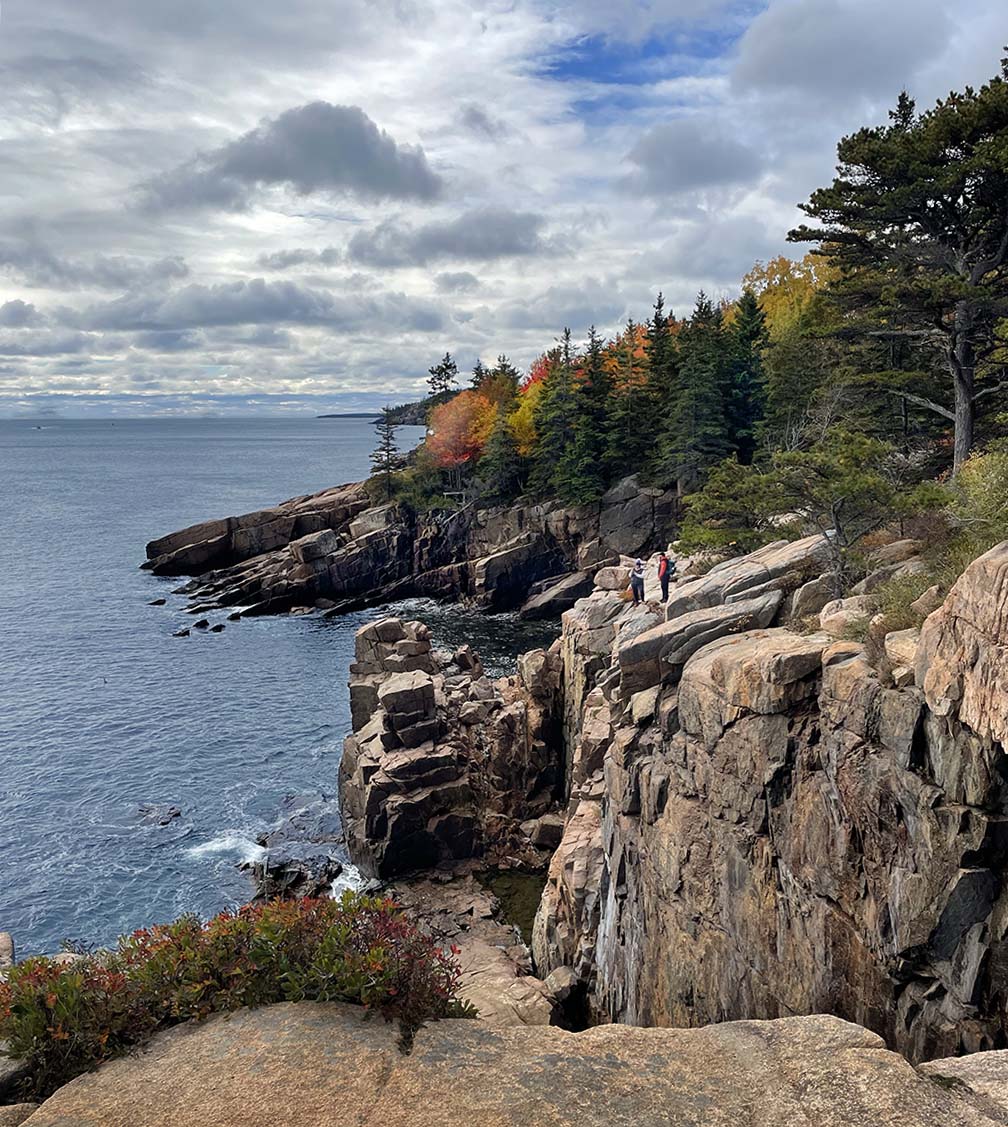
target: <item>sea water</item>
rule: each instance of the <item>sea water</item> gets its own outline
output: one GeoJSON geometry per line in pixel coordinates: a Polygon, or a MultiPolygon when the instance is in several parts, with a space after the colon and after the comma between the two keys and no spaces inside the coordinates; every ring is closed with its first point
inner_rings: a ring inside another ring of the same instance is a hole
{"type": "MultiPolygon", "coordinates": [[[[320,616],[258,618],[227,624],[223,633],[174,638],[172,632],[193,622],[172,590],[185,580],[156,578],[138,569],[148,540],[198,521],[244,512],[365,476],[376,435],[367,419],[0,420],[0,929],[12,932],[20,955],[58,949],[64,939],[102,945],[135,928],[192,911],[204,916],[247,900],[251,886],[236,865],[261,853],[255,837],[278,823],[286,795],[335,794],[341,743],[350,726],[347,679],[355,629],[384,612],[377,609],[327,621],[320,616]],[[182,812],[169,820],[142,813],[147,806],[161,813],[171,805],[182,812]]],[[[428,621],[438,644],[472,643],[494,675],[511,671],[516,653],[547,640],[551,626],[526,626],[510,616],[490,617],[410,599],[389,610],[428,621]]],[[[420,440],[422,428],[400,428],[402,446],[420,440]]]]}

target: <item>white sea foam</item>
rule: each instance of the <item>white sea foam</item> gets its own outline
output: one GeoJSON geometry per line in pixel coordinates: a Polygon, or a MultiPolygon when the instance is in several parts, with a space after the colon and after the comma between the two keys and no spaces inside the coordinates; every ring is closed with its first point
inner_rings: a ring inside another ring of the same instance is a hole
{"type": "Polygon", "coordinates": [[[348,861],[344,861],[341,873],[333,881],[331,887],[331,898],[338,899],[345,891],[358,891],[365,882],[363,877],[357,868],[348,861]]]}
{"type": "Polygon", "coordinates": [[[249,862],[258,860],[267,854],[267,849],[239,831],[229,829],[206,842],[186,850],[186,855],[193,858],[199,858],[212,855],[237,854],[240,861],[249,862]]]}

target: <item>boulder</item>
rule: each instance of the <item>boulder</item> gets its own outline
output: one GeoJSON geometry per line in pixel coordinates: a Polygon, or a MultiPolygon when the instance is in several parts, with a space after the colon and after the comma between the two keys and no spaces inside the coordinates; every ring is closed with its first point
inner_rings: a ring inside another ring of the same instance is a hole
{"type": "Polygon", "coordinates": [[[913,667],[920,636],[920,632],[916,627],[902,630],[889,632],[885,635],[884,648],[887,659],[894,666],[913,667]]]}
{"type": "Polygon", "coordinates": [[[614,565],[601,568],[594,577],[594,586],[600,590],[622,592],[628,588],[630,577],[630,568],[620,565],[614,565]]]}
{"type": "Polygon", "coordinates": [[[38,1108],[39,1104],[24,1102],[0,1106],[0,1127],[20,1127],[38,1108]]]}
{"type": "Polygon", "coordinates": [[[520,617],[528,619],[541,619],[559,617],[563,611],[571,608],[577,600],[590,594],[594,585],[591,573],[584,571],[578,571],[562,578],[525,601],[520,610],[520,617]]]}
{"type": "Polygon", "coordinates": [[[927,617],[941,606],[944,600],[941,589],[937,584],[928,588],[915,600],[910,605],[910,609],[922,618],[927,617]]]}
{"type": "Polygon", "coordinates": [[[828,576],[820,576],[802,585],[792,594],[788,607],[788,616],[793,620],[798,620],[818,614],[827,603],[833,600],[832,585],[828,576]]]}
{"type": "Polygon", "coordinates": [[[335,1003],[287,1003],[222,1015],[160,1033],[146,1051],[113,1061],[61,1088],[28,1119],[30,1127],[255,1127],[329,1127],[335,1120],[360,1127],[451,1127],[476,1123],[494,1127],[639,1127],[644,1124],[705,1125],[816,1123],[839,1127],[991,1127],[1005,1122],[1004,1053],[989,1064],[981,1057],[922,1076],[870,1032],[835,1018],[820,1016],[726,1023],[699,1029],[645,1029],[608,1024],[577,1034],[546,1025],[501,1027],[478,1021],[436,1021],[417,1032],[408,1055],[399,1050],[395,1026],[368,1019],[363,1010],[335,1003]]]}
{"type": "Polygon", "coordinates": [[[924,547],[923,541],[914,539],[902,539],[875,549],[870,552],[870,557],[878,567],[902,563],[914,557],[919,556],[924,547]]]}
{"type": "Polygon", "coordinates": [[[12,936],[7,932],[0,932],[0,970],[11,967],[14,963],[15,959],[15,949],[12,936]]]}
{"type": "Polygon", "coordinates": [[[819,619],[821,629],[835,638],[842,638],[863,624],[867,627],[867,622],[878,609],[878,600],[868,595],[859,595],[829,601],[820,612],[819,619]]]}
{"type": "Polygon", "coordinates": [[[923,689],[929,708],[939,717],[957,720],[983,740],[1008,745],[1008,540],[996,546],[973,562],[954,584],[942,607],[929,616],[922,627],[915,660],[916,684],[923,689]]]}
{"type": "Polygon", "coordinates": [[[616,655],[620,673],[620,694],[627,702],[633,694],[668,680],[676,681],[683,666],[692,654],[708,643],[726,635],[769,625],[781,604],[783,596],[780,591],[771,591],[752,599],[692,611],[660,624],[617,646],[616,655]]]}
{"type": "Polygon", "coordinates": [[[410,672],[393,674],[379,687],[377,695],[380,707],[390,714],[417,714],[426,718],[433,716],[435,699],[434,684],[430,674],[419,670],[410,672]]]}

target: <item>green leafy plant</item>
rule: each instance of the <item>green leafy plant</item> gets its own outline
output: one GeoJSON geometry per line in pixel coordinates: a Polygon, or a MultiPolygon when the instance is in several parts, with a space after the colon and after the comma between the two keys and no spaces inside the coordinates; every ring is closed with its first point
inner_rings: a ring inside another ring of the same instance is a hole
{"type": "Polygon", "coordinates": [[[24,1096],[44,1097],[74,1077],[141,1044],[159,1029],[219,1012],[283,1001],[340,1001],[361,1005],[398,1021],[405,1040],[426,1021],[451,1016],[473,1016],[475,1011],[457,998],[460,974],[453,951],[445,952],[398,911],[392,900],[345,894],[341,901],[307,899],[252,905],[202,921],[192,915],[122,937],[114,950],[87,954],[68,965],[45,958],[29,959],[13,968],[0,986],[0,1039],[7,1041],[9,1054],[28,1065],[24,1096]]]}

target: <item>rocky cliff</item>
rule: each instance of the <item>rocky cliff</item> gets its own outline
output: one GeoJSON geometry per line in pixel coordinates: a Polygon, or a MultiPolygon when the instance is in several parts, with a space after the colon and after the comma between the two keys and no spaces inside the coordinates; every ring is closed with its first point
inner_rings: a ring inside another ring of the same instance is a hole
{"type": "Polygon", "coordinates": [[[563,769],[559,746],[560,659],[556,652],[534,651],[521,657],[518,676],[491,682],[468,646],[453,653],[433,651],[426,626],[389,617],[357,631],[350,684],[353,734],[346,739],[340,770],[340,790],[347,843],[352,859],[365,873],[384,878],[480,856],[488,864],[507,858],[522,859],[534,864],[545,859],[539,850],[556,846],[563,820],[551,812],[563,795],[563,769]]]}
{"type": "Polygon", "coordinates": [[[158,1035],[145,1053],[114,1061],[60,1089],[36,1110],[23,1105],[0,1122],[38,1127],[223,1127],[328,1127],[332,1124],[390,1127],[566,1127],[653,1127],[723,1127],[824,1123],[836,1127],[991,1127],[1008,1123],[1008,1053],[991,1053],[960,1060],[935,1061],[918,1072],[868,1031],[830,1017],[732,1023],[700,1030],[638,1029],[609,1025],[574,1034],[555,1028],[492,1028],[473,1021],[441,1021],[419,1031],[408,1056],[397,1047],[395,1029],[339,1004],[299,1003],[217,1016],[158,1035]]]}
{"type": "Polygon", "coordinates": [[[627,479],[610,490],[597,504],[572,508],[556,502],[519,502],[507,507],[462,509],[418,516],[392,504],[373,506],[362,483],[347,485],[291,500],[273,508],[196,525],[149,542],[144,567],[161,576],[196,576],[183,590],[192,597],[194,611],[237,606],[247,615],[285,612],[295,607],[318,606],[333,612],[408,594],[466,598],[493,609],[520,605],[535,585],[550,580],[530,614],[569,608],[599,567],[625,553],[634,554],[655,546],[674,524],[675,497],[627,479]]]}
{"type": "MultiPolygon", "coordinates": [[[[642,1025],[683,1025],[826,1012],[860,1022],[915,1060],[1004,1045],[1008,1028],[1008,890],[1005,886],[1008,815],[1008,543],[975,561],[918,631],[886,632],[883,618],[872,619],[867,645],[843,640],[852,618],[872,615],[871,577],[853,599],[828,604],[829,586],[820,578],[827,545],[814,538],[770,547],[677,585],[668,604],[629,610],[619,596],[625,577],[599,572],[594,592],[565,614],[561,644],[563,717],[570,794],[565,826],[536,922],[533,948],[538,972],[572,967],[592,1010],[601,1018],[642,1025]]],[[[888,573],[916,566],[912,558],[884,564],[888,573]]]]}

